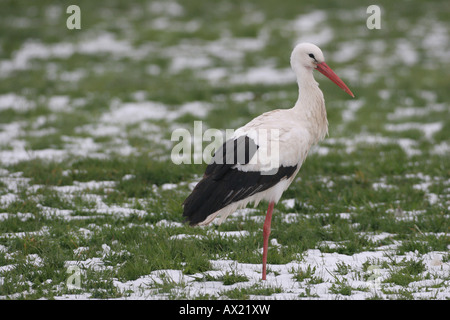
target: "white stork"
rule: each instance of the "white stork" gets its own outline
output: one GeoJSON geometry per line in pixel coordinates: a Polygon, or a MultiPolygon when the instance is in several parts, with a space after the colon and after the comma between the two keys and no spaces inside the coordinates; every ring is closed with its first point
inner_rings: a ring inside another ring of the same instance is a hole
{"type": "Polygon", "coordinates": [[[215,154],[202,179],[183,203],[184,209],[183,215],[191,226],[206,225],[219,216],[221,222],[230,214],[250,203],[258,204],[262,199],[269,203],[263,229],[263,260],[262,279],[266,280],[266,270],[268,243],[271,226],[272,211],[275,205],[295,178],[311,147],[326,136],[328,132],[328,123],[323,94],[313,76],[314,68],[326,76],[354,98],[353,93],[325,62],[322,51],[316,45],[309,43],[301,43],[296,46],[291,55],[291,66],[296,75],[299,89],[299,97],[293,108],[269,111],[259,116],[235,131],[234,136],[226,142],[215,154]]]}

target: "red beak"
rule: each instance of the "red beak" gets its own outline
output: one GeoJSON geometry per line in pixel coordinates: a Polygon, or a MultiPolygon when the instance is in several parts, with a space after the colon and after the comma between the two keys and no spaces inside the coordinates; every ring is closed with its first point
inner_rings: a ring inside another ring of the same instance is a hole
{"type": "Polygon", "coordinates": [[[354,97],[354,95],[341,79],[337,76],[331,68],[324,62],[317,64],[317,70],[323,74],[336,84],[346,92],[349,94],[353,97],[354,97]]]}

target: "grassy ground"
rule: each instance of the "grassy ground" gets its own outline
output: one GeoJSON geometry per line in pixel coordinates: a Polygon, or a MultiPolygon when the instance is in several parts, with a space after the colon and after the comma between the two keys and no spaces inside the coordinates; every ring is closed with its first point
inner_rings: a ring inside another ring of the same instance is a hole
{"type": "Polygon", "coordinates": [[[450,54],[450,8],[447,1],[381,1],[381,30],[369,30],[366,26],[368,4],[360,1],[316,1],[306,4],[295,1],[131,1],[81,1],[81,30],[66,29],[68,1],[1,1],[0,11],[0,299],[70,298],[271,299],[448,299],[450,295],[449,213],[450,199],[450,119],[449,114],[450,54]],[[323,50],[328,63],[357,96],[353,100],[319,73],[315,76],[325,94],[330,125],[329,137],[312,151],[296,179],[277,206],[273,218],[267,282],[259,281],[265,204],[237,212],[221,225],[193,228],[183,225],[181,204],[203,172],[206,164],[176,165],[170,161],[172,130],[183,127],[193,132],[194,121],[202,119],[204,128],[234,129],[270,109],[292,107],[298,92],[288,62],[293,45],[301,41],[316,42],[323,50]]]}

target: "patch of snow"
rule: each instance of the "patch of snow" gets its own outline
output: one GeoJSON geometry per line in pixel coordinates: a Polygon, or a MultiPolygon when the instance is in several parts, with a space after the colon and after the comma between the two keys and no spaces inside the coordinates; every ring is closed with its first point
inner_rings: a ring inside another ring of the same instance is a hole
{"type": "Polygon", "coordinates": [[[434,134],[442,130],[443,126],[443,122],[428,123],[424,123],[408,122],[410,123],[392,124],[386,124],[385,126],[386,130],[390,131],[394,131],[398,132],[412,130],[419,130],[423,132],[425,136],[426,139],[431,140],[434,134]]]}

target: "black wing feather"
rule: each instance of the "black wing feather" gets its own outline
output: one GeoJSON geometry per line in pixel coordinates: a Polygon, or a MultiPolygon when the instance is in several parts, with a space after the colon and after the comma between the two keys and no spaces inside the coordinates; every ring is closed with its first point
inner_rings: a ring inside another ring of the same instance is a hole
{"type": "Polygon", "coordinates": [[[268,189],[276,184],[284,178],[290,177],[296,170],[298,166],[281,166],[275,174],[269,175],[264,175],[257,171],[242,171],[235,168],[235,164],[248,164],[250,160],[259,148],[253,140],[246,136],[242,136],[237,139],[227,141],[223,145],[215,154],[211,163],[207,166],[203,178],[196,186],[193,191],[184,202],[184,210],[183,215],[190,225],[195,225],[203,221],[211,214],[225,207],[230,204],[244,199],[257,193],[268,189]]]}

